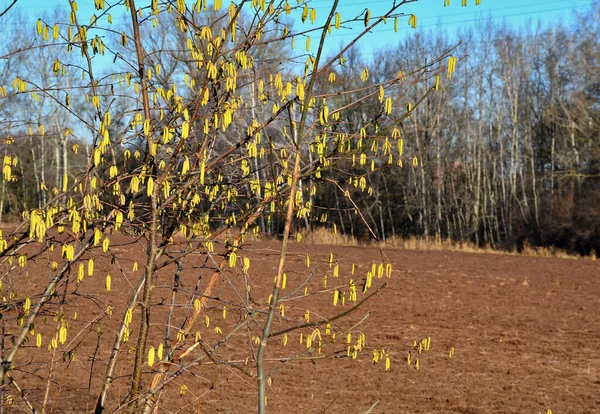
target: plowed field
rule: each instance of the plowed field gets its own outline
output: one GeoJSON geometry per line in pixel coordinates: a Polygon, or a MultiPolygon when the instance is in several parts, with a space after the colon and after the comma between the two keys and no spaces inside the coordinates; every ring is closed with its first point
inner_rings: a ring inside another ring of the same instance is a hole
{"type": "MultiPolygon", "coordinates": [[[[306,322],[306,309],[311,309],[307,320],[314,322],[348,310],[385,283],[385,287],[344,318],[330,324],[337,337],[327,336],[325,324],[319,327],[322,348],[319,354],[317,335],[309,350],[305,338],[315,331],[312,327],[288,333],[288,346],[282,347],[283,334],[270,338],[267,369],[276,369],[268,393],[268,410],[273,413],[367,413],[454,413],[547,413],[600,413],[600,267],[597,261],[385,249],[386,260],[376,248],[334,247],[292,243],[284,300],[286,317],[277,316],[274,332],[306,322]],[[391,277],[374,278],[372,287],[364,294],[362,290],[367,271],[388,259],[395,269],[391,277]],[[357,282],[357,302],[331,304],[334,290],[346,291],[351,278],[357,282]],[[355,359],[347,356],[348,331],[353,345],[363,333],[366,341],[355,359]],[[384,361],[372,363],[375,348],[391,359],[388,371],[384,361]],[[430,350],[420,353],[414,343],[430,337],[430,350]],[[337,279],[329,265],[329,252],[340,269],[337,279]],[[305,265],[308,252],[312,264],[305,265]]],[[[33,337],[17,356],[12,376],[38,410],[45,396],[51,369],[47,406],[57,413],[91,413],[104,374],[118,323],[123,317],[126,303],[142,270],[132,271],[133,259],[143,264],[143,246],[123,237],[110,243],[117,261],[97,258],[94,276],[86,277],[62,305],[69,325],[68,340],[51,353],[47,347],[58,326],[48,311],[45,324],[37,323],[36,332],[43,332],[44,344],[37,348],[33,337]],[[111,292],[105,292],[105,274],[112,274],[111,292]]],[[[201,357],[198,365],[185,369],[164,388],[158,412],[244,413],[255,412],[256,388],[252,358],[256,348],[253,338],[259,333],[254,322],[244,326],[208,358],[203,350],[215,345],[251,312],[263,309],[278,261],[278,242],[251,242],[238,251],[239,262],[234,270],[228,269],[219,279],[206,309],[193,327],[200,335],[202,343],[181,360],[186,363],[201,357]],[[252,259],[248,275],[252,288],[247,296],[246,279],[241,271],[242,256],[252,259]],[[223,306],[228,309],[224,320],[223,306]]],[[[157,349],[164,339],[169,311],[173,308],[171,338],[173,344],[197,288],[201,292],[211,276],[214,264],[202,254],[188,258],[181,274],[175,306],[171,307],[174,264],[162,270],[153,291],[154,313],[149,344],[157,349]]],[[[131,337],[121,351],[119,367],[109,393],[107,412],[113,412],[127,396],[133,353],[127,353],[135,347],[140,313],[136,307],[131,325],[131,337]]],[[[47,262],[39,258],[28,264],[28,274],[19,276],[20,289],[38,294],[48,277],[47,262]]],[[[6,386],[7,413],[30,412],[14,386],[6,386]]],[[[160,363],[144,367],[144,385],[148,387],[160,363]]],[[[75,268],[68,289],[72,293],[77,272],[75,268]]],[[[188,335],[185,348],[194,344],[194,334],[188,335]]],[[[259,323],[265,319],[260,312],[254,316],[259,323]]],[[[50,309],[58,311],[58,298],[50,309]]]]}

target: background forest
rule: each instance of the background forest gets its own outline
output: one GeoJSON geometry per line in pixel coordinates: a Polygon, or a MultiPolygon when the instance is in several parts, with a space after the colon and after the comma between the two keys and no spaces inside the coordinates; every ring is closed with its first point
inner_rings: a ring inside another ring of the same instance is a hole
{"type": "MultiPolygon", "coordinates": [[[[347,90],[359,90],[363,82],[373,85],[400,74],[406,85],[398,88],[396,105],[409,105],[427,97],[398,128],[403,148],[390,148],[402,154],[399,162],[387,163],[389,147],[372,148],[370,160],[351,160],[365,169],[365,183],[354,183],[353,204],[348,197],[338,197],[335,186],[343,185],[346,160],[308,183],[301,183],[301,197],[315,207],[313,214],[322,215],[322,221],[298,220],[298,227],[326,226],[363,240],[371,230],[380,240],[394,236],[449,240],[510,249],[529,243],[535,246],[553,246],[584,254],[600,250],[600,7],[598,3],[575,17],[576,25],[517,28],[489,19],[473,30],[457,33],[460,43],[452,53],[458,60],[453,76],[440,82],[438,93],[429,94],[434,79],[426,57],[441,56],[458,42],[442,29],[410,35],[394,48],[376,51],[373,56],[364,56],[355,48],[333,72],[337,86],[347,84],[347,90]],[[364,191],[364,185],[372,187],[373,197],[364,191]],[[326,191],[310,191],[316,185],[326,191]]],[[[81,60],[78,51],[55,58],[52,50],[34,43],[25,16],[14,13],[1,19],[10,42],[0,44],[0,85],[4,85],[0,102],[0,155],[16,154],[19,162],[11,166],[11,158],[4,158],[4,179],[0,185],[0,221],[13,220],[31,208],[40,208],[73,177],[81,174],[93,154],[85,119],[92,125],[97,115],[86,101],[86,89],[69,88],[81,60]],[[15,76],[44,91],[42,105],[32,106],[28,95],[15,93],[15,76]]],[[[164,25],[144,36],[150,66],[163,68],[155,81],[167,91],[182,72],[195,73],[194,65],[186,60],[185,40],[174,25],[164,25]]],[[[337,133],[344,134],[343,127],[373,133],[393,122],[375,93],[348,107],[337,133]]],[[[111,126],[111,137],[125,137],[132,129],[131,88],[121,87],[128,79],[103,78],[101,72],[97,75],[99,95],[111,96],[111,107],[120,109],[111,126]]],[[[271,49],[266,41],[255,58],[254,76],[260,79],[262,68],[277,67],[290,76],[305,69],[289,53],[271,49]]],[[[262,107],[256,97],[268,102],[270,90],[255,91],[256,83],[248,81],[245,115],[254,117],[254,111],[271,111],[270,106],[262,107]]],[[[265,209],[258,222],[264,232],[281,233],[282,220],[265,209]]],[[[266,129],[272,142],[289,140],[285,126],[275,122],[266,129]]],[[[258,156],[248,168],[248,173],[261,180],[270,162],[258,156]]],[[[245,130],[250,121],[238,117],[232,122],[239,126],[222,135],[223,145],[237,140],[226,135],[245,130]]],[[[338,107],[357,100],[358,94],[333,94],[327,98],[338,107]]],[[[111,150],[115,160],[124,158],[124,152],[137,150],[131,140],[111,150]]],[[[321,81],[315,85],[317,94],[326,96],[330,83],[321,81]]],[[[133,51],[124,46],[114,52],[131,58],[133,51]]],[[[126,61],[110,57],[106,64],[113,68],[126,61]]],[[[97,41],[95,54],[103,55],[105,44],[97,41]]],[[[250,181],[246,198],[255,198],[250,181]]],[[[306,142],[306,160],[314,157],[306,142]]],[[[119,41],[119,29],[108,35],[119,41]]],[[[47,21],[58,20],[59,11],[47,21]]],[[[333,150],[323,141],[325,152],[333,150]]]]}

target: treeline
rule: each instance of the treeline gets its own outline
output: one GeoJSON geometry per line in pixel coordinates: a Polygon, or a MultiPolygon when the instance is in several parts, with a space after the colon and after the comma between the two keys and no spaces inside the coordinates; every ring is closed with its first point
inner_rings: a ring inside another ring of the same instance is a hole
{"type": "MultiPolygon", "coordinates": [[[[318,101],[313,119],[307,120],[304,169],[307,173],[299,196],[308,206],[309,216],[298,216],[298,227],[329,226],[360,239],[372,234],[381,239],[399,235],[465,241],[501,248],[515,248],[526,244],[552,246],[587,254],[600,249],[600,8],[598,4],[574,18],[575,24],[518,29],[491,19],[459,34],[460,44],[450,39],[445,31],[417,32],[391,49],[380,50],[370,59],[354,49],[317,82],[318,101]],[[391,97],[394,108],[407,108],[408,117],[390,114],[377,86],[368,98],[361,98],[364,86],[384,84],[386,97],[391,97]],[[450,50],[457,59],[455,72],[436,81],[440,62],[435,59],[450,50]],[[318,113],[325,100],[336,117],[334,126],[319,121],[318,113]],[[335,154],[346,144],[357,153],[352,161],[344,155],[337,163],[335,154]],[[385,84],[386,79],[401,79],[400,84],[385,84]],[[347,86],[348,94],[339,93],[339,84],[347,86]],[[315,169],[323,167],[323,173],[314,175],[315,169]]],[[[28,70],[22,78],[46,92],[39,97],[48,102],[32,111],[23,94],[0,100],[4,155],[15,153],[17,159],[4,157],[5,176],[17,178],[1,183],[0,219],[19,215],[26,210],[41,207],[73,177],[89,165],[91,137],[86,135],[85,119],[94,120],[97,115],[84,103],[91,98],[69,85],[78,82],[62,70],[76,65],[77,57],[62,56],[57,66],[51,51],[41,48],[5,60],[0,81],[10,89],[16,67],[28,70]],[[78,127],[70,125],[69,112],[77,112],[78,127]]],[[[244,117],[237,116],[228,132],[220,138],[225,148],[234,134],[244,134],[253,120],[273,110],[269,90],[276,80],[260,77],[274,68],[291,80],[303,71],[291,63],[294,57],[273,49],[265,42],[254,56],[256,69],[237,86],[246,93],[244,117]]],[[[185,38],[166,27],[146,36],[149,67],[163,67],[155,82],[167,90],[186,73],[199,79],[206,75],[185,57],[185,38]]],[[[274,159],[262,156],[247,162],[247,171],[235,173],[223,167],[226,179],[237,180],[240,200],[260,197],[252,183],[265,183],[274,159]]],[[[117,83],[113,74],[111,82],[99,83],[99,90],[114,97],[111,137],[126,137],[131,132],[132,91],[114,93],[117,83]]],[[[273,123],[266,131],[271,147],[295,140],[286,124],[273,123]]],[[[258,223],[264,231],[278,233],[282,217],[267,207],[258,223]]],[[[124,151],[144,150],[131,141],[111,148],[113,160],[122,160],[124,151]]],[[[27,44],[27,37],[19,34],[19,16],[11,23],[13,44],[4,48],[27,44]]],[[[133,49],[119,44],[117,35],[112,52],[132,57],[133,49]]]]}
{"type": "MultiPolygon", "coordinates": [[[[355,198],[372,230],[382,239],[394,235],[466,241],[503,248],[520,248],[526,243],[542,246],[554,246],[585,254],[600,249],[600,20],[599,4],[576,16],[574,25],[534,27],[523,30],[489,20],[468,31],[459,33],[462,42],[453,53],[460,57],[452,80],[441,82],[440,93],[431,94],[402,125],[405,153],[417,155],[414,164],[409,158],[402,168],[383,168],[369,176],[369,182],[374,188],[374,199],[359,191],[355,198]]],[[[412,59],[418,56],[434,56],[451,45],[444,31],[413,35],[395,48],[378,52],[372,60],[378,65],[371,72],[382,79],[400,69],[409,74],[427,63],[412,59]]],[[[360,218],[352,214],[331,214],[339,227],[359,237],[367,231],[360,218]]],[[[321,202],[333,209],[351,212],[353,205],[346,200],[332,197],[321,202]]],[[[432,83],[420,82],[408,100],[414,102],[426,93],[432,83]]],[[[361,105],[356,116],[369,112],[365,119],[373,117],[378,108],[361,105]]],[[[425,70],[419,76],[427,78],[425,70]]]]}

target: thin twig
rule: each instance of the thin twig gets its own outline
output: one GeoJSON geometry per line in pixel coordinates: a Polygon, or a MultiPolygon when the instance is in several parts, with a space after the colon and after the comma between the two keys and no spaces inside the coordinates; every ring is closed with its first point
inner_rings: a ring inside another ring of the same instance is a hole
{"type": "Polygon", "coordinates": [[[364,414],[371,414],[379,403],[380,403],[381,400],[379,399],[375,401],[371,406],[364,414]]]}
{"type": "Polygon", "coordinates": [[[324,319],[314,322],[306,323],[287,328],[273,333],[269,336],[272,337],[279,336],[289,332],[308,327],[312,327],[319,326],[324,324],[329,323],[342,318],[353,312],[386,287],[388,283],[385,283],[380,286],[374,291],[362,300],[352,307],[345,311],[330,318],[324,319]]]}
{"type": "Polygon", "coordinates": [[[5,375],[6,377],[15,388],[27,406],[31,411],[33,414],[37,414],[38,412],[35,408],[27,398],[23,390],[12,377],[8,372],[5,375]]]}

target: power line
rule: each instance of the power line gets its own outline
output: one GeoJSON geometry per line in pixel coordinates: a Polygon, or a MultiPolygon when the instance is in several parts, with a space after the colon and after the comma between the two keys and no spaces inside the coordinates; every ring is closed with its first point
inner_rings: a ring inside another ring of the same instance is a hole
{"type": "MultiPolygon", "coordinates": [[[[422,28],[441,27],[467,23],[482,22],[489,20],[506,19],[504,18],[515,17],[533,14],[541,14],[549,12],[568,10],[573,10],[589,6],[589,4],[581,4],[583,5],[565,7],[550,9],[537,10],[532,12],[525,12],[510,14],[499,16],[491,16],[457,21],[436,23],[432,24],[419,25],[418,28],[422,28]]],[[[335,33],[328,36],[329,38],[334,37],[345,37],[353,34],[335,33]]],[[[373,30],[371,33],[375,34],[389,32],[389,30],[381,29],[377,30],[373,30]]],[[[399,28],[399,31],[403,31],[414,30],[407,27],[405,28],[399,28]]]]}
{"type": "MultiPolygon", "coordinates": [[[[547,6],[551,4],[558,4],[556,3],[564,4],[565,0],[551,0],[527,4],[523,4],[516,6],[509,6],[497,8],[493,8],[477,7],[478,11],[471,8],[467,9],[463,8],[463,12],[428,15],[417,14],[419,20],[425,20],[436,19],[442,17],[448,17],[463,16],[468,13],[494,12],[519,9],[525,9],[538,6],[547,6]]],[[[337,10],[349,9],[355,6],[364,6],[366,3],[362,0],[361,2],[351,3],[345,3],[337,8],[337,10]]],[[[389,0],[371,0],[368,4],[379,3],[389,3],[389,0]]],[[[565,7],[568,9],[584,5],[582,4],[574,4],[577,0],[571,2],[571,6],[565,7]]],[[[315,9],[330,10],[330,6],[316,6],[315,9]]],[[[593,1],[585,0],[587,1],[585,5],[592,5],[593,1]]]]}

